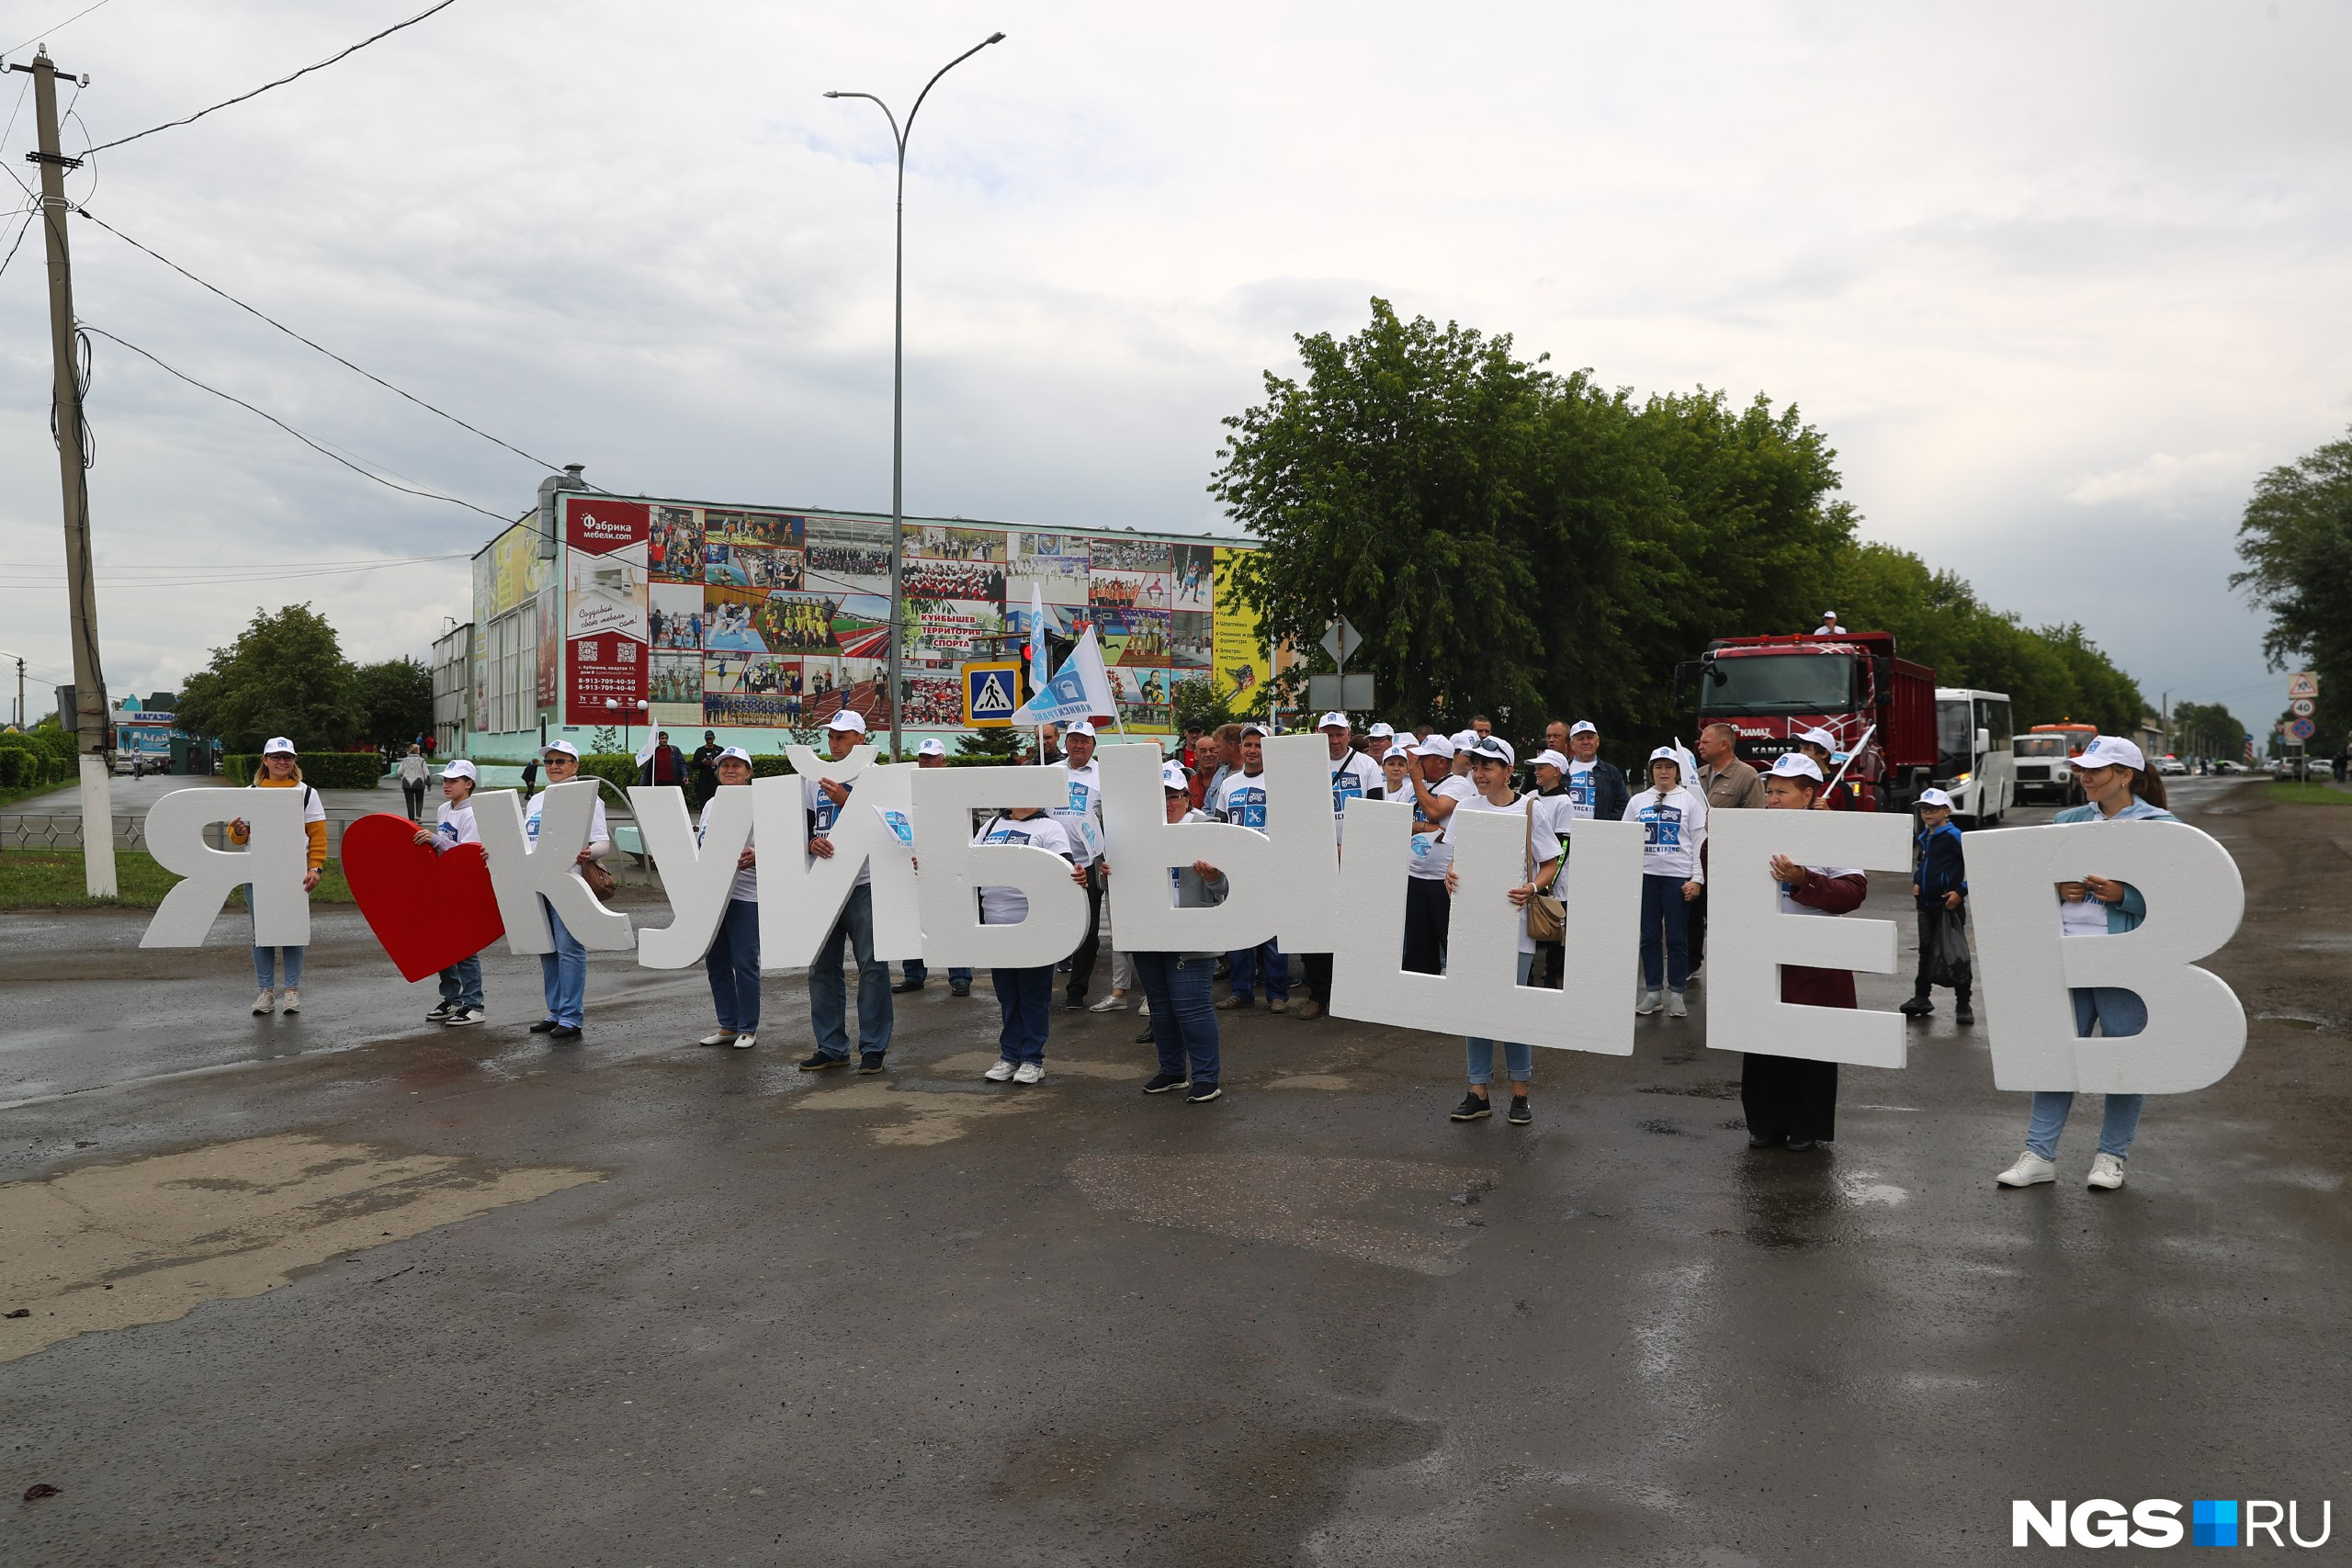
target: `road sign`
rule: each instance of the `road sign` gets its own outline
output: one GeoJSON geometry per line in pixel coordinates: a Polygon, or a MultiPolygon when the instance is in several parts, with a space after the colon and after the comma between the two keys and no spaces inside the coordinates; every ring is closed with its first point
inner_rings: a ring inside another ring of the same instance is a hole
{"type": "Polygon", "coordinates": [[[2315,711],[2315,703],[2312,698],[2299,697],[2292,700],[2290,705],[2290,711],[2297,718],[2307,718],[2312,717],[2315,711]]]}
{"type": "Polygon", "coordinates": [[[971,728],[1008,727],[1021,705],[1021,662],[1017,660],[969,661],[962,665],[965,716],[965,723],[971,728]]]}
{"type": "Polygon", "coordinates": [[[1374,676],[1369,673],[1356,674],[1318,674],[1308,677],[1308,705],[1317,710],[1368,710],[1376,705],[1374,676]]]}
{"type": "Polygon", "coordinates": [[[2296,740],[2307,741],[2312,739],[2315,731],[2315,726],[2310,718],[2298,718],[2288,726],[2288,731],[2296,740]]]}
{"type": "Polygon", "coordinates": [[[1343,670],[1355,651],[1359,650],[1364,639],[1363,635],[1342,615],[1334,620],[1320,641],[1320,646],[1330,654],[1337,665],[1343,670]]]}
{"type": "Polygon", "coordinates": [[[2290,677],[2288,695],[2290,700],[2301,698],[2315,699],[2319,694],[2319,682],[2315,674],[2305,671],[2292,673],[2290,677]]]}

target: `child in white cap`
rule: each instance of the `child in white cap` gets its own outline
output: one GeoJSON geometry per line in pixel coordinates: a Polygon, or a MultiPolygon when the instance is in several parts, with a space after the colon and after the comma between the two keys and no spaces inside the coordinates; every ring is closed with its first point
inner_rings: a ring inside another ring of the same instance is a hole
{"type": "MultiPolygon", "coordinates": [[[[2177,820],[2166,808],[2164,784],[2133,741],[2101,735],[2095,738],[2073,763],[2074,777],[2087,797],[2086,804],[2059,811],[2053,823],[2177,820]]],[[[2068,938],[2115,935],[2136,929],[2146,914],[2145,900],[2134,886],[2090,874],[2056,886],[2062,928],[2068,938]]],[[[2002,1186],[2021,1187],[2054,1181],[2056,1145],[2069,1117],[2075,1095],[2069,1091],[2036,1091],[2024,1151],[1996,1179],[2002,1186]]],[[[2101,1134],[2086,1185],[2111,1190],[2124,1184],[2124,1168],[2145,1100],[2141,1094],[2106,1094],[2101,1134]]],[[[2132,990],[2105,987],[2071,988],[2078,1036],[2127,1037],[2144,1031],[2147,1018],[2143,1000],[2132,990]]]]}
{"type": "MultiPolygon", "coordinates": [[[[470,797],[478,781],[478,772],[471,761],[460,758],[447,764],[442,782],[444,799],[436,807],[435,828],[419,828],[413,841],[432,848],[437,855],[461,843],[481,844],[470,797]]],[[[427,1022],[465,1027],[481,1022],[486,1014],[480,954],[475,953],[439,971],[439,1003],[425,1015],[427,1022]]]]}
{"type": "MultiPolygon", "coordinates": [[[[1780,1146],[1805,1152],[1835,1139],[1837,1064],[1750,1053],[1743,1057],[1742,1099],[1751,1148],[1780,1146]]],[[[1782,915],[1839,916],[1860,906],[1867,896],[1867,879],[1860,869],[1804,866],[1784,856],[1773,856],[1765,869],[1780,886],[1778,907],[1782,915]]],[[[1852,1009],[1858,1005],[1851,971],[1784,964],[1780,967],[1781,1001],[1792,1004],[1852,1009]]],[[[1767,810],[1812,810],[1824,783],[1817,762],[1792,752],[1777,758],[1764,779],[1767,810]]],[[[1758,870],[1725,867],[1723,874],[1754,875],[1758,870]]]]}
{"type": "MultiPolygon", "coordinates": [[[[1915,867],[1912,889],[1918,919],[1919,959],[1913,997],[1899,1009],[1907,1017],[1924,1018],[1934,1013],[1932,988],[1937,955],[1950,928],[1964,928],[1966,886],[1962,837],[1952,820],[1951,797],[1940,789],[1923,790],[1917,801],[1920,829],[1915,840],[1915,867]]],[[[1964,957],[1951,968],[1951,983],[1956,994],[1956,1022],[1973,1025],[1971,969],[1964,957]]]]}
{"type": "Polygon", "coordinates": [[[1668,1018],[1687,1017],[1685,993],[1688,978],[1687,907],[1704,885],[1705,871],[1700,853],[1705,840],[1707,816],[1704,801],[1686,784],[1679,751],[1670,746],[1655,749],[1648,761],[1649,787],[1631,795],[1623,819],[1641,823],[1645,832],[1645,856],[1640,922],[1640,948],[1644,989],[1635,1011],[1646,1017],[1664,1008],[1668,1018]]]}

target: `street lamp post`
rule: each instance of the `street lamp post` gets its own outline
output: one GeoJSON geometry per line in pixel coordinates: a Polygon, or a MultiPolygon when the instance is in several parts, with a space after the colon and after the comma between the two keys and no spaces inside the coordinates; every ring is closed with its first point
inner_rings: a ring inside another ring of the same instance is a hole
{"type": "Polygon", "coordinates": [[[900,757],[900,677],[903,604],[903,522],[902,495],[903,405],[903,194],[907,144],[914,119],[930,90],[947,72],[987,47],[1001,41],[1006,35],[1000,30],[942,67],[919,94],[903,129],[883,99],[864,92],[827,91],[823,96],[829,99],[864,98],[876,103],[890,123],[897,152],[897,208],[894,268],[893,477],[890,569],[889,626],[885,680],[890,716],[890,753],[894,759],[900,757]]]}

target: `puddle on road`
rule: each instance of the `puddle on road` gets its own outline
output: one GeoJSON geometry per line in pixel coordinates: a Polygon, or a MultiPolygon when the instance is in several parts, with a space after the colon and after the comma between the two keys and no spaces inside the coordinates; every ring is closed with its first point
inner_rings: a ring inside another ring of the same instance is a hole
{"type": "Polygon", "coordinates": [[[0,1313],[28,1310],[27,1318],[0,1318],[0,1362],[85,1333],[171,1321],[209,1301],[253,1296],[287,1282],[302,1269],[603,1178],[599,1172],[566,1168],[500,1168],[467,1158],[404,1153],[290,1134],[247,1140],[119,1164],[85,1167],[52,1179],[0,1185],[0,1313]]]}
{"type": "Polygon", "coordinates": [[[1240,1155],[1117,1156],[1082,1156],[1069,1167],[1078,1190],[1097,1206],[1149,1224],[1252,1240],[1278,1242],[1354,1260],[1432,1275],[1452,1275],[1465,1267],[1458,1255],[1473,1239],[1453,1201],[1468,1182],[1479,1192],[1492,1190],[1498,1173],[1447,1165],[1391,1159],[1240,1155]]]}

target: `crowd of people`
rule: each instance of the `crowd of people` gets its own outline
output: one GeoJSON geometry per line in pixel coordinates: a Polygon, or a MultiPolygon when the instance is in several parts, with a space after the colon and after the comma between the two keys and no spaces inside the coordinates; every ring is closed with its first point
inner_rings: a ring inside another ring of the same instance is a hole
{"type": "Polygon", "coordinates": [[[807,569],[811,571],[840,577],[887,578],[889,569],[889,552],[887,547],[870,547],[810,543],[805,550],[807,569]]]}
{"type": "Polygon", "coordinates": [[[1089,587],[1089,604],[1097,608],[1166,610],[1167,597],[1162,579],[1152,576],[1114,576],[1098,572],[1091,577],[1089,587]]]}
{"type": "Polygon", "coordinates": [[[794,599],[772,598],[760,607],[757,621],[771,651],[829,649],[835,645],[832,626],[835,606],[831,601],[812,598],[794,599]]]}
{"type": "MultiPolygon", "coordinates": [[[[1762,772],[1738,758],[1728,725],[1702,731],[1695,755],[1670,745],[1649,753],[1639,790],[1599,753],[1600,736],[1590,721],[1555,721],[1527,765],[1484,717],[1453,735],[1375,725],[1360,739],[1344,714],[1322,716],[1343,854],[1349,800],[1408,800],[1414,810],[1400,964],[1409,972],[1444,973],[1453,903],[1464,894],[1452,860],[1461,813],[1510,812],[1526,819],[1524,876],[1503,892],[1517,913],[1520,984],[1559,987],[1568,919],[1555,886],[1579,820],[1639,822],[1644,859],[1635,1013],[1679,1020],[1704,958],[1706,890],[1711,876],[1770,876],[1782,913],[1833,919],[1860,908],[1870,889],[1862,870],[1773,859],[1761,866],[1710,865],[1708,821],[1720,811],[1841,809],[1828,736],[1812,731],[1762,772]]],[[[1331,956],[1302,954],[1303,998],[1294,1009],[1292,962],[1274,940],[1225,953],[1124,952],[1106,917],[1104,896],[1114,871],[1102,835],[1102,777],[1091,723],[1039,730],[1036,759],[1067,768],[1067,796],[1050,810],[1008,809],[978,825],[974,843],[1030,843],[1063,856],[1089,908],[1084,934],[1063,964],[990,971],[999,1008],[999,1059],[982,1077],[1027,1086],[1043,1081],[1057,966],[1064,1010],[1120,1011],[1136,994],[1159,1067],[1143,1090],[1204,1102],[1221,1097],[1219,1014],[1256,1009],[1313,1021],[1330,1010],[1331,956]],[[1104,949],[1112,952],[1110,994],[1089,1002],[1104,949]]],[[[869,871],[863,871],[808,976],[814,1049],[800,1069],[883,1072],[893,1032],[893,996],[922,988],[929,976],[913,961],[896,986],[874,950],[869,871]],[[854,963],[857,1000],[854,1036],[843,962],[854,963]]],[[[1939,790],[1921,796],[1910,894],[1917,912],[1920,960],[1907,1017],[1932,1015],[1937,987],[1954,992],[1956,1022],[1973,1024],[1964,842],[1939,790]]],[[[1193,728],[1161,771],[1167,821],[1213,820],[1263,831],[1270,826],[1262,724],[1232,724],[1210,734],[1193,728]]],[[[1806,1152],[1835,1139],[1838,1071],[1833,1064],[1750,1051],[1743,1057],[1742,1099],[1750,1146],[1806,1152]]],[[[741,852],[728,913],[707,958],[717,1023],[703,1045],[752,1046],[760,1017],[756,847],[741,852]]],[[[2075,762],[2087,803],[2059,814],[2059,822],[2170,820],[2162,780],[2132,741],[2100,736],[2075,762]]],[[[1511,1126],[1532,1123],[1533,1052],[1526,1041],[1464,1040],[1465,1096],[1447,1114],[1466,1122],[1493,1114],[1498,1053],[1511,1126]]],[[[2145,900],[2131,884],[2089,870],[2053,887],[2052,929],[2071,940],[2129,932],[2145,917],[2145,900]]],[[[647,780],[687,786],[707,829],[713,790],[749,783],[752,759],[707,733],[690,762],[661,736],[648,752],[647,780]]],[[[584,1032],[585,952],[547,906],[555,951],[542,958],[544,1016],[530,1028],[564,1043],[584,1032]]],[[[1996,1179],[2012,1188],[2050,1183],[2074,1094],[2034,1093],[2021,1154],[1996,1179]]],[[[2087,1182],[2098,1190],[2121,1187],[2143,1098],[2109,1093],[2087,1182]]],[[[2072,992],[2077,1033],[2121,1038],[2146,1028],[2145,1005],[2130,990],[2094,987],[2072,992]]],[[[311,845],[305,889],[315,886],[325,854],[323,810],[302,781],[292,742],[278,737],[266,745],[256,787],[302,788],[311,845]]],[[[475,767],[458,760],[445,769],[435,824],[417,836],[438,851],[480,839],[470,815],[475,767]]],[[[302,949],[255,949],[256,1014],[299,1011],[302,949]]],[[[1781,966],[1782,1001],[1849,1010],[1859,1005],[1850,971],[1781,966]]],[[[431,1022],[472,1025],[487,1016],[478,958],[445,970],[431,1022]]],[[[810,855],[823,859],[856,783],[803,778],[810,855]]],[[[1189,908],[1223,901],[1226,878],[1213,863],[1135,870],[1170,878],[1170,897],[1189,908]]],[[[828,720],[828,750],[840,761],[866,738],[866,720],[845,706],[828,720]]],[[[601,804],[572,873],[595,879],[613,845],[601,804]]],[[[980,889],[982,923],[1017,923],[1027,908],[1016,888],[980,889]]],[[[540,754],[549,785],[578,776],[577,749],[559,739],[540,754]]],[[[944,744],[922,741],[920,766],[947,766],[944,744]]],[[[950,970],[952,994],[970,995],[972,973],[950,970]]],[[[526,831],[536,844],[541,794],[526,809],[526,831]]],[[[232,841],[246,842],[248,824],[230,824],[232,841]]]]}
{"type": "Polygon", "coordinates": [[[673,508],[657,508],[650,523],[648,546],[648,567],[651,576],[675,581],[702,581],[706,567],[704,537],[689,513],[673,508]]]}
{"type": "Polygon", "coordinates": [[[1171,570],[1173,547],[1169,544],[1139,539],[1091,536],[1086,543],[1092,570],[1162,573],[1171,570]]]}
{"type": "Polygon", "coordinates": [[[964,564],[926,560],[909,560],[905,565],[902,577],[908,595],[931,599],[980,601],[1001,604],[1006,592],[1005,571],[1001,566],[964,564]]]}
{"type": "Polygon", "coordinates": [[[650,643],[656,649],[688,650],[698,649],[702,644],[703,615],[697,612],[681,615],[654,606],[649,609],[650,643]]]}

